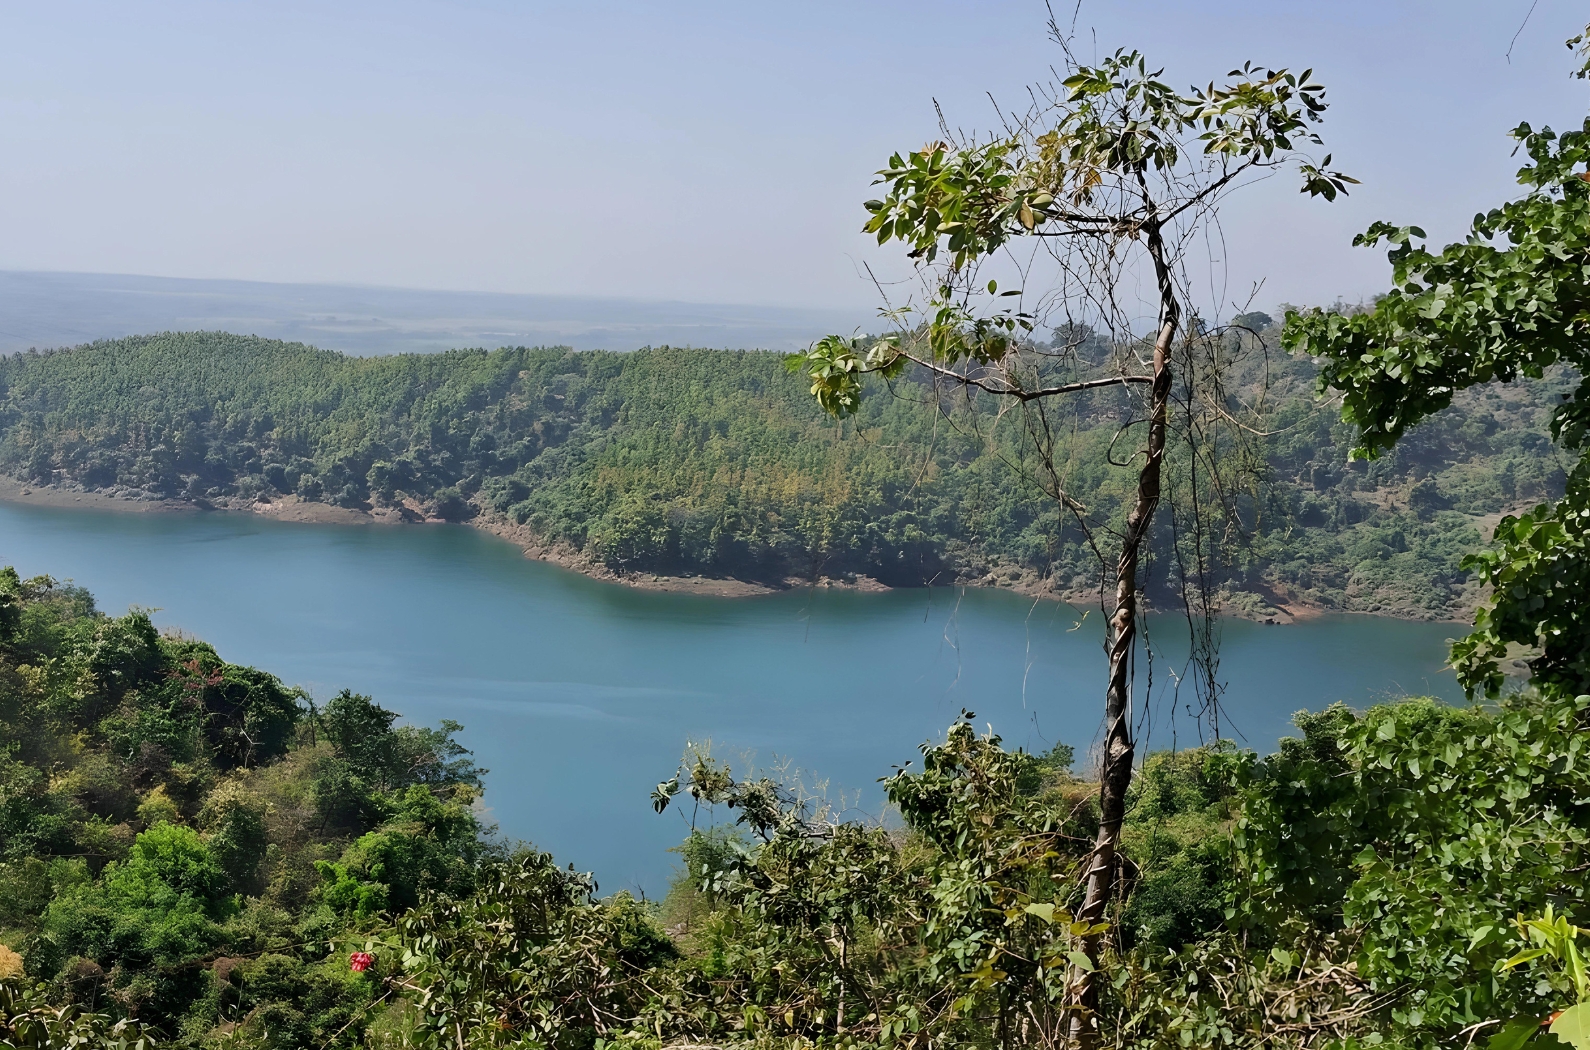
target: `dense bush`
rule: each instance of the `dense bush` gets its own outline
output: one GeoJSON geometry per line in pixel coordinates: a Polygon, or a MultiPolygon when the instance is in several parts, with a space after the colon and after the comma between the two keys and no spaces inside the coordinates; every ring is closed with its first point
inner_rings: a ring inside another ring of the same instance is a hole
{"type": "Polygon", "coordinates": [[[485,844],[472,808],[482,774],[455,740],[456,722],[434,729],[405,726],[367,697],[342,692],[317,711],[304,694],[259,671],[226,663],[202,641],[158,634],[144,613],[106,618],[84,590],[0,569],[0,945],[0,1042],[67,1047],[63,1031],[91,1032],[83,1046],[145,1039],[205,1046],[224,1036],[241,1046],[356,1046],[377,988],[329,953],[349,931],[433,894],[467,894],[496,847],[485,844]]]}
{"type": "Polygon", "coordinates": [[[1225,745],[1150,757],[1135,783],[1125,842],[1128,891],[1104,928],[1081,929],[1069,918],[1088,857],[1095,786],[1072,779],[1061,764],[1008,750],[961,719],[938,745],[924,746],[921,772],[900,771],[886,782],[904,822],[899,828],[835,821],[778,781],[734,774],[700,753],[654,797],[660,808],[680,794],[738,816],[742,832],[695,832],[681,851],[688,863],[656,915],[668,924],[668,942],[647,921],[637,942],[626,923],[639,906],[625,896],[596,901],[585,883],[529,854],[460,902],[435,901],[399,921],[376,951],[420,998],[389,1029],[423,1046],[696,1044],[939,1046],[1060,1045],[1066,973],[1084,936],[1102,936],[1108,982],[1098,1017],[1104,1041],[1117,1046],[1444,1046],[1517,1015],[1543,1017],[1573,995],[1571,986],[1544,973],[1497,966],[1528,943],[1511,919],[1554,907],[1578,917],[1583,909],[1589,819],[1577,756],[1590,719],[1590,699],[1530,693],[1494,709],[1450,709],[1422,699],[1299,717],[1302,735],[1265,760],[1225,745]]]}

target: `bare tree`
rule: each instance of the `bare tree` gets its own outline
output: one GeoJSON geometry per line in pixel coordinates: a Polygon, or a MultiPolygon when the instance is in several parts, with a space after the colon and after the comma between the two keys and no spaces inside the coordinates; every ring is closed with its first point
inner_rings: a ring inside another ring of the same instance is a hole
{"type": "MultiPolygon", "coordinates": [[[[1134,765],[1133,666],[1141,640],[1144,559],[1157,512],[1165,499],[1167,442],[1174,407],[1190,449],[1191,499],[1220,472],[1202,420],[1236,421],[1222,384],[1224,339],[1197,317],[1188,274],[1189,253],[1216,229],[1218,209],[1229,193],[1286,166],[1301,172],[1304,192],[1332,201],[1352,180],[1303,152],[1321,141],[1310,129],[1325,111],[1324,89],[1303,75],[1246,65],[1229,73],[1226,85],[1176,91],[1136,52],[1119,51],[1093,66],[1077,61],[1054,22],[1050,31],[1066,56],[1060,82],[1033,89],[1026,113],[1001,116],[999,133],[981,137],[953,134],[941,119],[941,140],[893,157],[879,176],[884,198],[868,202],[867,232],[905,244],[922,288],[905,304],[884,309],[895,330],[876,342],[829,336],[788,361],[812,380],[811,392],[826,410],[841,417],[857,410],[865,375],[891,380],[913,367],[944,389],[1017,408],[1046,492],[1072,515],[1099,558],[1109,677],[1104,702],[1097,841],[1083,869],[1079,922],[1104,922],[1117,885],[1119,837],[1134,765]],[[1061,455],[1066,436],[1048,406],[1064,399],[1097,407],[1112,399],[1133,412],[1115,443],[1138,442],[1122,463],[1136,463],[1136,491],[1113,513],[1086,506],[1069,491],[1061,455]],[[1033,333],[1054,326],[1056,340],[1043,346],[1033,333]]],[[[1097,967],[1075,967],[1069,982],[1073,1044],[1092,1042],[1097,967]]],[[[1090,960],[1099,959],[1097,936],[1086,947],[1090,960]]]]}

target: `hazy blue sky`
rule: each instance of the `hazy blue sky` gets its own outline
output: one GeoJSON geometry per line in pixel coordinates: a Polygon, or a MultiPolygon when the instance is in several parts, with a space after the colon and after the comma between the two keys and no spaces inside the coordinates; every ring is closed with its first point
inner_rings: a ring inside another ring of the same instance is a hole
{"type": "MultiPolygon", "coordinates": [[[[0,267],[831,306],[871,304],[858,264],[881,256],[858,232],[871,174],[895,147],[916,147],[933,134],[935,96],[953,122],[972,129],[991,122],[986,92],[1011,102],[1058,57],[1043,35],[1044,7],[1031,0],[770,3],[464,2],[79,3],[57,0],[0,6],[0,267]]],[[[1473,213],[1511,191],[1514,168],[1503,133],[1521,119],[1560,126],[1583,118],[1590,89],[1571,79],[1563,41],[1587,15],[1580,3],[1540,0],[1508,63],[1504,56],[1530,0],[1318,0],[1311,2],[1084,0],[1079,21],[1102,52],[1123,44],[1143,49],[1181,84],[1217,76],[1244,58],[1316,69],[1333,102],[1324,130],[1338,165],[1364,180],[1350,201],[1331,206],[1302,199],[1289,179],[1238,196],[1224,214],[1233,286],[1267,277],[1261,304],[1361,296],[1383,284],[1383,259],[1348,247],[1349,236],[1376,217],[1421,222],[1434,233],[1455,234],[1473,213]]]]}

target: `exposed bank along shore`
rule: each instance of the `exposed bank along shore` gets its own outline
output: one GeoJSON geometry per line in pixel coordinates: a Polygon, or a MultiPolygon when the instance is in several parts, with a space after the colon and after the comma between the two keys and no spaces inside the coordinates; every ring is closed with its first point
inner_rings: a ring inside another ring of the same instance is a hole
{"type": "MultiPolygon", "coordinates": [[[[348,508],[287,496],[268,502],[236,500],[195,501],[152,498],[138,491],[93,490],[33,484],[0,475],[0,501],[47,507],[137,513],[188,514],[215,512],[248,513],[288,522],[347,525],[447,525],[441,518],[429,517],[417,503],[367,509],[348,508]]],[[[777,585],[727,578],[618,572],[565,543],[550,542],[529,528],[502,516],[481,513],[465,524],[499,536],[518,546],[527,557],[551,563],[598,580],[641,589],[724,597],[747,597],[800,587],[816,586],[864,591],[887,591],[890,587],[866,576],[816,579],[792,578],[777,585]]],[[[1063,592],[1033,571],[1005,565],[977,578],[946,580],[945,585],[999,588],[1030,597],[1086,605],[1098,603],[1098,592],[1063,592]]],[[[1223,610],[1228,614],[1269,623],[1288,623],[1314,617],[1328,610],[1277,595],[1243,593],[1223,610]]],[[[1379,614],[1397,616],[1394,609],[1379,614]]]]}

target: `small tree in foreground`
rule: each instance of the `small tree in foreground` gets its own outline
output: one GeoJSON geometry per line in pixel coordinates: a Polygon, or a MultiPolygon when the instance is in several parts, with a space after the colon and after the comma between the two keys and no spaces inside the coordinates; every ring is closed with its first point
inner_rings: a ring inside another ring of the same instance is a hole
{"type": "MultiPolygon", "coordinates": [[[[933,142],[916,151],[894,154],[878,178],[886,194],[869,203],[865,231],[905,245],[922,284],[921,299],[885,311],[896,330],[870,345],[831,335],[787,362],[810,377],[817,402],[838,417],[856,411],[867,374],[892,381],[914,367],[928,382],[941,409],[956,396],[995,401],[997,418],[1019,419],[1036,480],[1070,514],[1100,560],[1108,669],[1099,798],[1101,822],[1094,848],[1079,872],[1084,886],[1076,920],[1092,928],[1104,922],[1117,880],[1117,848],[1134,761],[1133,664],[1140,645],[1142,564],[1164,488],[1168,436],[1186,439],[1182,494],[1194,516],[1231,503],[1221,484],[1219,431],[1235,410],[1220,387],[1229,343],[1196,316],[1184,261],[1211,228],[1226,193],[1286,166],[1302,172],[1304,192],[1333,200],[1351,180],[1303,152],[1321,141],[1310,129],[1325,111],[1324,89],[1303,75],[1245,65],[1224,85],[1177,91],[1136,52],[1120,51],[1094,66],[1075,61],[1053,22],[1050,30],[1066,54],[1066,76],[1059,84],[1034,89],[1032,107],[992,137],[933,142]],[[1049,405],[1064,400],[1123,417],[1111,463],[1137,468],[1121,509],[1086,507],[1068,493],[1066,426],[1049,405]],[[1040,347],[1030,334],[1041,324],[1057,329],[1055,345],[1040,347]],[[993,271],[1016,274],[1021,286],[1001,292],[993,271]],[[1152,330],[1143,335],[1140,314],[1152,316],[1152,330]]],[[[1090,1040],[1099,934],[1083,945],[1090,963],[1070,968],[1074,1041],[1090,1040]]],[[[1211,587],[1201,565],[1179,567],[1207,611],[1211,587]]],[[[1211,665],[1205,702],[1215,700],[1211,665]]]]}

